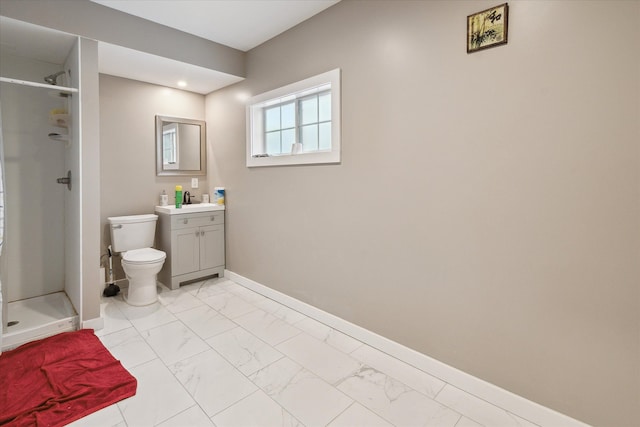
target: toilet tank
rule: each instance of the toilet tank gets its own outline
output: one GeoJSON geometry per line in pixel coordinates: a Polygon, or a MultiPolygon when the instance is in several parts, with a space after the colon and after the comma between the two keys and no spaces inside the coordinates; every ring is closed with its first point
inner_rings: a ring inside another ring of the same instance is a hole
{"type": "Polygon", "coordinates": [[[155,234],[155,229],[158,216],[154,214],[146,214],[144,215],[137,215],[113,217],[107,217],[110,229],[112,250],[115,252],[123,252],[136,249],[148,248],[153,246],[155,234]]]}

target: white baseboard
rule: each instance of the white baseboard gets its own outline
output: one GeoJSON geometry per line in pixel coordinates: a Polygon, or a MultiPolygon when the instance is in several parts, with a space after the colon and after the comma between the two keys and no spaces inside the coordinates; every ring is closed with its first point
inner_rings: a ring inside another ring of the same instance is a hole
{"type": "Polygon", "coordinates": [[[99,330],[104,328],[104,318],[100,317],[95,318],[87,320],[88,321],[83,321],[81,324],[81,328],[84,329],[88,329],[99,330]]]}
{"type": "Polygon", "coordinates": [[[384,352],[477,397],[525,419],[543,426],[589,427],[584,423],[508,391],[407,347],[329,313],[228,270],[225,270],[225,277],[245,287],[301,313],[384,352]]]}

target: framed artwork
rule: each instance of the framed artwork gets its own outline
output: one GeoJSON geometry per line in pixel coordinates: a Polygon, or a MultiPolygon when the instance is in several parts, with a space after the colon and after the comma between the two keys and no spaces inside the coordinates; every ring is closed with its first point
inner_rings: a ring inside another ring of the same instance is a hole
{"type": "Polygon", "coordinates": [[[506,3],[468,16],[467,19],[467,53],[472,53],[481,50],[501,45],[507,43],[508,29],[508,4],[506,3]]]}

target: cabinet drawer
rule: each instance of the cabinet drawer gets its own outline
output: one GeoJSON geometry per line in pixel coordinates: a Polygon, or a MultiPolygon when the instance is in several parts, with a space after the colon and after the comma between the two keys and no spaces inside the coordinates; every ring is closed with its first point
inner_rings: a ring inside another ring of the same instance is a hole
{"type": "Polygon", "coordinates": [[[177,230],[187,228],[223,224],[224,222],[224,212],[208,212],[204,213],[198,213],[174,215],[171,219],[171,230],[177,230]]]}

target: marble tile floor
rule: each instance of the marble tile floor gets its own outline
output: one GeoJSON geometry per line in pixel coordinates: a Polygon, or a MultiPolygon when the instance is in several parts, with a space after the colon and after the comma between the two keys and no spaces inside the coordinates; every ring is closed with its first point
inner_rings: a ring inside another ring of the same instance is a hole
{"type": "Polygon", "coordinates": [[[530,422],[461,390],[361,342],[226,279],[222,278],[193,283],[176,290],[160,289],[159,302],[147,307],[130,307],[120,297],[103,298],[101,306],[105,327],[95,333],[111,352],[139,381],[136,395],[72,423],[73,427],[92,426],[146,426],[181,427],[212,426],[223,427],[324,426],[339,427],[414,426],[461,427],[484,426],[536,426],[530,422]]]}

